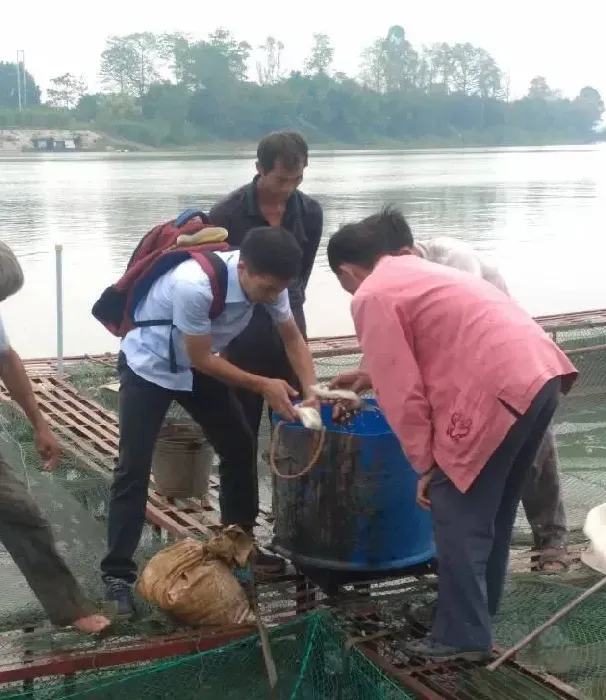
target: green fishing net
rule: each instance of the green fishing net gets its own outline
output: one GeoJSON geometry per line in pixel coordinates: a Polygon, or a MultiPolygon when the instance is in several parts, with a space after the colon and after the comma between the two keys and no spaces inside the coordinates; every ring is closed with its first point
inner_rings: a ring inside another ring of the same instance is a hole
{"type": "MultiPolygon", "coordinates": [[[[86,671],[67,678],[40,678],[30,688],[15,685],[0,690],[0,700],[32,699],[39,700],[78,698],[85,700],[156,700],[174,698],[189,700],[201,698],[228,700],[264,700],[271,696],[260,643],[256,635],[217,649],[163,661],[111,670],[86,671]]],[[[327,613],[317,612],[270,631],[270,643],[278,675],[277,693],[273,697],[285,700],[411,700],[415,697],[401,689],[355,649],[347,649],[343,635],[327,613]]]]}

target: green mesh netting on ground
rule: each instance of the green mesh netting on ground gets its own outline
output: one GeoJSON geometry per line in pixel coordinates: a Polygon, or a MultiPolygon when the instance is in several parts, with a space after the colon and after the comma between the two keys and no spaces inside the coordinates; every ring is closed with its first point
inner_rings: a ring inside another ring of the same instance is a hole
{"type": "MultiPolygon", "coordinates": [[[[83,672],[68,678],[44,678],[36,680],[33,687],[0,687],[0,700],[15,700],[19,699],[46,700],[74,698],[112,700],[156,700],[174,698],[189,700],[201,698],[228,700],[264,700],[270,697],[266,671],[258,637],[254,636],[217,649],[161,662],[141,664],[127,669],[83,672]]],[[[270,643],[278,674],[278,691],[275,697],[284,700],[412,700],[413,696],[397,686],[355,649],[347,650],[344,637],[327,613],[315,613],[270,631],[270,643]]]]}
{"type": "MultiPolygon", "coordinates": [[[[518,654],[519,660],[529,667],[553,675],[593,700],[606,700],[606,591],[602,590],[586,600],[545,632],[518,654]]],[[[548,620],[551,616],[580,595],[600,579],[601,575],[585,568],[578,572],[555,577],[535,574],[520,574],[510,576],[501,610],[496,625],[496,640],[504,647],[509,647],[548,620]]]]}
{"type": "MultiPolygon", "coordinates": [[[[101,601],[103,592],[100,576],[99,565],[105,550],[106,534],[106,514],[109,497],[110,477],[85,468],[77,459],[65,453],[60,467],[52,475],[42,471],[40,458],[34,446],[32,428],[20,413],[10,405],[0,404],[0,455],[27,486],[30,493],[52,526],[57,548],[89,595],[94,601],[101,601]]],[[[44,612],[10,556],[0,542],[0,589],[0,633],[41,623],[45,618],[44,612]]],[[[146,526],[137,556],[140,566],[168,542],[165,534],[162,538],[150,526],[146,526]]],[[[167,619],[165,630],[170,631],[175,627],[167,619]]],[[[146,621],[151,612],[145,607],[143,617],[146,621]]],[[[0,657],[2,654],[2,639],[0,635],[0,657]]]]}

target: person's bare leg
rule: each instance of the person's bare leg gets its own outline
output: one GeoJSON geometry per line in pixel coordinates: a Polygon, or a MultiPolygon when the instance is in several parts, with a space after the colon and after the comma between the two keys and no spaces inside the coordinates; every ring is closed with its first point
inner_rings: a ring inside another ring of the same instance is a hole
{"type": "Polygon", "coordinates": [[[105,616],[100,615],[85,595],[77,581],[56,549],[51,528],[25,486],[0,456],[0,540],[19,568],[53,624],[60,626],[73,626],[84,633],[100,633],[112,623],[105,616]]]}

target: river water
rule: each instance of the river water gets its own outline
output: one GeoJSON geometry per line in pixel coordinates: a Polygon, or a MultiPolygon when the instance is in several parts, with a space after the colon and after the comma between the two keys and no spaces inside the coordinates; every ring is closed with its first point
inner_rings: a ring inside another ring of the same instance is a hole
{"type": "MultiPolygon", "coordinates": [[[[512,292],[533,314],[565,312],[606,306],[606,235],[606,146],[529,149],[473,149],[437,151],[361,151],[313,153],[302,189],[321,200],[325,213],[325,240],[342,223],[359,218],[388,203],[401,206],[410,220],[419,240],[436,235],[453,235],[468,240],[502,268],[512,292]]],[[[27,283],[20,294],[1,305],[13,344],[24,357],[55,355],[55,243],[63,243],[65,354],[95,353],[116,349],[117,343],[92,317],[89,309],[103,288],[118,278],[136,242],[151,226],[195,205],[206,209],[228,191],[248,181],[254,173],[254,153],[219,156],[171,154],[53,154],[0,158],[0,238],[10,244],[22,259],[27,283]]],[[[328,269],[322,247],[308,290],[308,323],[311,336],[348,334],[352,329],[347,298],[328,269]]]]}

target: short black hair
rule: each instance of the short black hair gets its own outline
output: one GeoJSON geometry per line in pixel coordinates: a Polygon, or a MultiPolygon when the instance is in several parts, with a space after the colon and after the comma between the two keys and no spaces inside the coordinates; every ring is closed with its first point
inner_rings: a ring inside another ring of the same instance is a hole
{"type": "Polygon", "coordinates": [[[285,281],[297,278],[300,274],[302,258],[302,250],[293,234],[285,228],[265,226],[253,228],[245,235],[240,248],[240,258],[247,266],[252,274],[259,275],[270,275],[285,281]]]}
{"type": "Polygon", "coordinates": [[[392,206],[386,206],[379,212],[363,219],[361,223],[368,227],[374,234],[382,237],[386,248],[386,252],[393,253],[397,253],[403,248],[412,248],[414,244],[414,239],[409,224],[400,210],[392,206]]]}
{"type": "Polygon", "coordinates": [[[387,254],[386,246],[382,237],[374,233],[372,229],[362,222],[343,225],[329,240],[327,247],[327,258],[332,271],[336,273],[343,264],[355,264],[367,269],[372,269],[379,258],[387,254]]]}
{"type": "Polygon", "coordinates": [[[299,133],[292,131],[277,131],[267,135],[259,142],[257,150],[257,160],[263,172],[268,173],[274,169],[278,160],[281,161],[286,170],[293,170],[298,167],[308,165],[308,146],[305,140],[299,133]]]}

